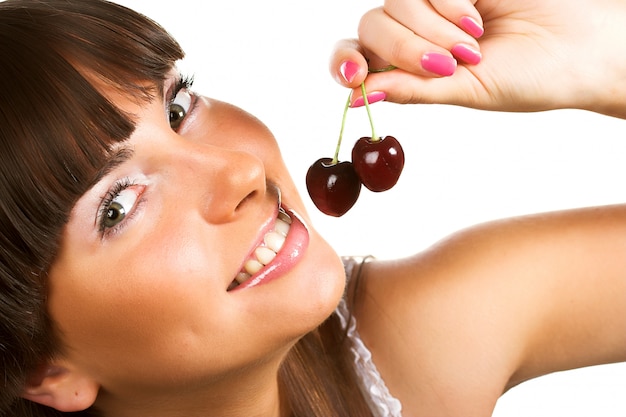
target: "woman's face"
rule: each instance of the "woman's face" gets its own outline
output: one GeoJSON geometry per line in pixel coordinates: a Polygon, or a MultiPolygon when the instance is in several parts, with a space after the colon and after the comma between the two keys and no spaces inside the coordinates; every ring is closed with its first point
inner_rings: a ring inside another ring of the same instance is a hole
{"type": "Polygon", "coordinates": [[[301,200],[283,162],[274,137],[258,120],[232,105],[190,94],[185,87],[178,91],[180,78],[175,73],[164,85],[165,96],[141,107],[109,91],[120,108],[136,116],[137,128],[129,140],[121,146],[100,180],[77,202],[63,236],[60,252],[50,272],[49,312],[58,328],[65,348],[62,358],[96,380],[104,392],[136,398],[160,390],[170,393],[182,387],[188,392],[235,379],[261,364],[278,361],[298,338],[315,327],[332,312],[344,288],[342,264],[328,244],[311,228],[301,200]],[[239,275],[242,285],[236,286],[238,276],[269,232],[278,254],[255,275],[239,275]],[[291,227],[279,220],[279,204],[291,216],[291,227]],[[286,233],[284,245],[279,235],[286,233]]]}

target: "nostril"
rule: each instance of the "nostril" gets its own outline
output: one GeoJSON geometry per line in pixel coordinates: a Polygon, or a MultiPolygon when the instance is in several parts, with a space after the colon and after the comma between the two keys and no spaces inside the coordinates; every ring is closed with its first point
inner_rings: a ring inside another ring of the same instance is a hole
{"type": "Polygon", "coordinates": [[[258,192],[259,191],[256,190],[252,191],[245,197],[241,200],[237,206],[236,205],[235,211],[237,211],[248,201],[254,198],[258,192]]]}

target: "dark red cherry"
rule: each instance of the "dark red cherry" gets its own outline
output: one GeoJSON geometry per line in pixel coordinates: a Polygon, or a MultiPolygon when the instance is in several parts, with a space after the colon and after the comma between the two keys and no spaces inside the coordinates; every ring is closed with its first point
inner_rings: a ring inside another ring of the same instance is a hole
{"type": "Polygon", "coordinates": [[[361,182],[351,162],[345,162],[333,163],[333,158],[320,158],[309,167],[306,176],[306,184],[308,192],[315,206],[322,212],[331,216],[339,217],[346,213],[356,202],[359,196],[361,188],[361,182]]]}
{"type": "Polygon", "coordinates": [[[393,187],[397,182],[403,169],[405,159],[403,150],[397,139],[392,136],[386,136],[385,138],[374,140],[369,137],[362,137],[355,144],[352,150],[352,162],[357,173],[363,185],[372,191],[379,192],[387,190],[393,187]]]}

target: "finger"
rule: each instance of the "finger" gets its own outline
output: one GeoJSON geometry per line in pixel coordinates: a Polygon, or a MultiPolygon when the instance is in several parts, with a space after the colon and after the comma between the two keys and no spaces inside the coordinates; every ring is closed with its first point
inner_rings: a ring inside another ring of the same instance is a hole
{"type": "MultiPolygon", "coordinates": [[[[446,2],[445,11],[448,15],[444,15],[438,10],[427,0],[385,0],[384,11],[394,19],[412,31],[417,35],[448,50],[452,50],[457,44],[462,44],[471,46],[474,50],[478,51],[479,47],[476,39],[459,26],[457,22],[449,20],[448,16],[452,15],[455,19],[457,14],[451,15],[452,12],[463,13],[451,8],[446,2]]],[[[463,15],[459,17],[460,21],[465,22],[471,17],[463,15]]],[[[462,0],[454,0],[458,2],[462,0]]]]}
{"type": "Polygon", "coordinates": [[[410,29],[391,18],[381,7],[370,11],[363,16],[360,22],[358,31],[361,44],[380,58],[395,66],[417,75],[433,77],[448,76],[452,75],[456,69],[457,63],[448,50],[417,35],[410,29]]]}
{"type": "Polygon", "coordinates": [[[477,0],[431,0],[431,4],[438,13],[446,18],[452,23],[456,25],[474,38],[479,38],[484,34],[483,22],[480,14],[474,6],[477,0]]]}
{"type": "Polygon", "coordinates": [[[425,0],[413,0],[410,4],[402,0],[387,0],[384,8],[385,12],[417,35],[450,51],[454,57],[466,64],[475,65],[481,61],[482,57],[478,43],[476,39],[448,20],[436,10],[425,0]],[[416,8],[415,3],[422,3],[422,7],[416,8]]]}
{"type": "Polygon", "coordinates": [[[337,42],[332,52],[329,64],[329,69],[332,76],[339,84],[349,88],[354,88],[358,86],[364,81],[368,71],[368,63],[366,59],[364,50],[356,39],[345,39],[337,42]]]}
{"type": "MultiPolygon", "coordinates": [[[[397,69],[393,71],[371,74],[366,78],[365,89],[368,95],[373,97],[384,96],[386,101],[404,104],[435,104],[450,104],[476,108],[487,109],[494,108],[495,105],[492,98],[473,74],[465,68],[461,67],[453,76],[438,78],[416,76],[403,70],[397,69]]],[[[353,107],[359,107],[363,102],[360,89],[353,89],[351,103],[353,107]]]]}

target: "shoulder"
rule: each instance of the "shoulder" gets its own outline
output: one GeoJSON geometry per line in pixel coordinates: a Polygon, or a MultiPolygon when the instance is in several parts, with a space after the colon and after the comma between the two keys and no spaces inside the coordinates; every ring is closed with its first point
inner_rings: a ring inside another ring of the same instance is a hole
{"type": "Polygon", "coordinates": [[[505,327],[498,323],[498,307],[493,291],[486,283],[485,272],[469,272],[472,267],[445,250],[434,249],[410,258],[393,261],[371,261],[364,267],[359,290],[355,299],[354,312],[363,341],[372,352],[373,358],[392,394],[399,398],[407,415],[439,415],[444,411],[452,415],[490,416],[496,400],[501,395],[511,370],[512,346],[501,346],[506,340],[497,335],[497,327],[505,327]]]}
{"type": "Polygon", "coordinates": [[[354,308],[360,332],[391,392],[399,398],[410,415],[431,415],[445,413],[459,415],[490,416],[497,400],[512,383],[555,370],[550,368],[553,357],[538,358],[536,352],[550,351],[549,341],[537,336],[546,333],[545,322],[557,329],[568,326],[565,310],[571,316],[571,299],[589,295],[583,284],[574,287],[574,281],[584,282],[580,271],[602,265],[609,277],[626,266],[618,252],[626,248],[626,212],[622,206],[598,210],[581,210],[490,222],[461,231],[439,242],[428,250],[405,259],[369,262],[364,268],[354,308]],[[606,250],[600,257],[572,258],[588,250],[600,254],[600,249],[606,250]],[[569,286],[563,286],[563,279],[568,280],[569,286]]]}

